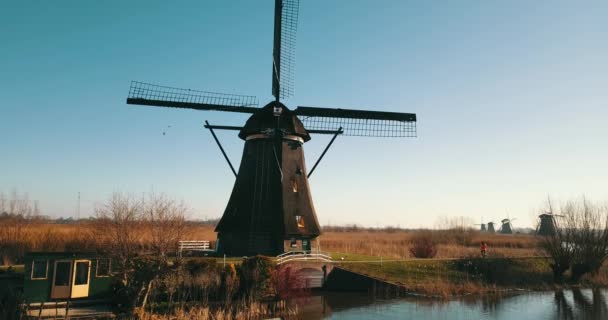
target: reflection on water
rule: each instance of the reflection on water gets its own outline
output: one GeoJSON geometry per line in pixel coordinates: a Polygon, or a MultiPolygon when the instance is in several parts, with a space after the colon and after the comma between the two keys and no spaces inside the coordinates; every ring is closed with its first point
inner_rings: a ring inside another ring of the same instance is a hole
{"type": "Polygon", "coordinates": [[[536,292],[529,292],[507,296],[472,297],[443,301],[421,298],[376,299],[364,293],[337,293],[333,292],[323,293],[300,299],[296,302],[301,313],[300,317],[304,319],[420,319],[514,319],[518,320],[531,319],[608,319],[608,302],[606,298],[608,290],[604,289],[575,289],[562,291],[536,292]]]}

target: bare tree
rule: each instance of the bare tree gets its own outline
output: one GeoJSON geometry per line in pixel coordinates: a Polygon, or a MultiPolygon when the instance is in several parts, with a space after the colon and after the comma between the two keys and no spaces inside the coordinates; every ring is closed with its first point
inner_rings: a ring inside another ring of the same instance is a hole
{"type": "Polygon", "coordinates": [[[188,210],[187,206],[182,202],[178,202],[169,198],[164,194],[159,194],[151,193],[148,200],[145,205],[145,211],[144,218],[152,238],[152,247],[154,254],[161,258],[165,258],[169,252],[176,250],[178,242],[183,236],[186,226],[186,214],[188,210]]]}
{"type": "MultiPolygon", "coordinates": [[[[573,247],[574,215],[570,214],[563,217],[558,224],[556,224],[555,232],[544,236],[541,241],[541,248],[551,257],[552,261],[550,264],[553,274],[554,281],[559,282],[563,281],[563,274],[571,267],[573,256],[574,247],[573,247]]],[[[572,203],[570,203],[560,209],[561,213],[569,212],[573,212],[572,203]]],[[[551,199],[549,197],[547,201],[548,212],[555,213],[551,199]]],[[[547,210],[543,210],[543,212],[547,212],[547,210]]]]}
{"type": "Polygon", "coordinates": [[[5,196],[3,192],[0,192],[0,214],[5,215],[3,214],[7,214],[6,207],[6,201],[7,203],[5,196]]]}
{"type": "Polygon", "coordinates": [[[575,281],[579,280],[581,276],[587,273],[597,273],[601,266],[608,256],[608,212],[605,207],[594,205],[584,198],[578,205],[574,214],[576,218],[575,232],[573,234],[574,251],[572,269],[572,279],[575,281]]]}
{"type": "Polygon", "coordinates": [[[131,264],[138,253],[138,241],[141,235],[141,230],[142,202],[138,201],[132,196],[119,193],[115,193],[100,207],[96,208],[96,214],[97,218],[95,230],[95,236],[103,242],[105,246],[102,250],[109,252],[113,258],[114,265],[122,272],[124,281],[127,282],[127,275],[131,268],[131,264]]]}
{"type": "Polygon", "coordinates": [[[27,224],[31,222],[31,214],[35,211],[27,194],[20,195],[16,189],[12,189],[10,198],[7,200],[3,193],[0,196],[0,210],[2,214],[0,217],[0,262],[6,264],[17,261],[21,258],[29,249],[23,239],[27,237],[27,224]]]}
{"type": "MultiPolygon", "coordinates": [[[[608,256],[608,211],[606,207],[595,205],[584,198],[579,201],[570,201],[561,206],[558,213],[561,217],[556,223],[556,232],[551,235],[544,236],[541,241],[542,248],[553,260],[551,264],[555,281],[561,281],[565,272],[570,269],[572,281],[578,281],[585,273],[597,273],[599,269],[608,256]]],[[[550,199],[548,203],[550,212],[554,212],[550,199]]]]}

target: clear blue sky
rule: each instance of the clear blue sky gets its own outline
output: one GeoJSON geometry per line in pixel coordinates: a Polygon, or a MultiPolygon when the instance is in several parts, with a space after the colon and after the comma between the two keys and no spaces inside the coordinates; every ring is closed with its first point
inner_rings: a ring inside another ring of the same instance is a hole
{"type": "MultiPolygon", "coordinates": [[[[301,0],[296,57],[295,96],[286,102],[289,107],[301,105],[413,112],[418,113],[418,139],[397,139],[340,137],[310,180],[318,216],[322,224],[355,223],[366,225],[432,226],[440,216],[464,216],[498,220],[507,214],[519,218],[519,226],[533,225],[532,217],[548,194],[560,200],[585,195],[599,201],[608,200],[608,1],[342,1],[301,0]]],[[[273,1],[5,1],[0,6],[0,190],[6,193],[15,188],[40,201],[42,214],[70,216],[75,213],[77,192],[82,192],[82,216],[93,214],[93,208],[116,190],[138,195],[152,190],[185,200],[193,209],[192,218],[220,217],[231,191],[234,179],[209,133],[201,127],[205,119],[217,124],[238,125],[246,119],[241,115],[125,105],[131,79],[186,88],[257,95],[262,103],[270,101],[273,1]]],[[[243,144],[232,131],[219,134],[232,160],[238,164],[243,144]]],[[[305,147],[310,168],[330,137],[315,136],[305,147]]]]}

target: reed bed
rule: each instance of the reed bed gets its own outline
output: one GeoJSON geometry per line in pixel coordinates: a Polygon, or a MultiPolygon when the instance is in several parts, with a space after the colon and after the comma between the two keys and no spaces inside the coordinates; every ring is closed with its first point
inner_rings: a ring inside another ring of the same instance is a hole
{"type": "MultiPolygon", "coordinates": [[[[95,236],[96,221],[84,221],[77,224],[59,224],[27,222],[19,226],[4,224],[0,225],[0,265],[20,264],[25,253],[29,251],[94,251],[103,250],[104,242],[95,236]]],[[[326,231],[317,239],[322,251],[385,257],[399,259],[410,258],[409,247],[413,237],[424,231],[408,230],[391,230],[359,229],[355,230],[330,228],[330,231],[326,231]]],[[[539,255],[539,241],[535,236],[521,234],[507,235],[483,233],[469,230],[432,230],[432,235],[438,246],[438,252],[435,258],[456,258],[479,253],[479,244],[483,240],[489,245],[489,255],[515,257],[526,257],[539,255]]],[[[182,240],[210,240],[213,247],[216,237],[213,226],[208,224],[187,223],[182,240]]],[[[144,251],[149,247],[152,241],[152,236],[143,225],[137,233],[137,242],[140,249],[144,251]]]]}
{"type": "Polygon", "coordinates": [[[440,230],[434,231],[378,231],[361,230],[357,231],[325,231],[319,239],[320,246],[323,251],[386,257],[387,258],[405,259],[411,257],[409,250],[413,238],[422,232],[431,232],[432,236],[438,247],[438,252],[435,258],[458,258],[475,254],[479,254],[479,246],[482,241],[487,242],[489,249],[489,254],[495,256],[526,257],[539,255],[539,241],[535,236],[519,234],[509,235],[482,233],[474,231],[440,230]]]}
{"type": "Polygon", "coordinates": [[[144,311],[137,312],[137,319],[142,320],[188,320],[192,319],[203,320],[233,320],[266,319],[279,316],[283,319],[295,319],[298,314],[297,306],[293,307],[289,307],[284,301],[272,304],[265,303],[257,301],[242,301],[235,303],[228,307],[224,306],[215,308],[207,306],[197,306],[190,308],[179,308],[169,313],[163,313],[144,311]]]}
{"type": "MultiPolygon", "coordinates": [[[[88,221],[75,224],[59,224],[30,222],[24,221],[18,226],[9,222],[4,224],[0,222],[0,265],[9,265],[22,263],[25,253],[40,251],[48,252],[79,251],[89,252],[103,251],[105,247],[104,239],[97,236],[95,232],[97,226],[95,221],[88,221]]],[[[191,224],[186,225],[183,240],[210,240],[213,247],[216,236],[212,225],[191,224]]],[[[152,236],[145,227],[141,226],[137,231],[137,245],[142,251],[146,251],[152,243],[152,236]]]]}

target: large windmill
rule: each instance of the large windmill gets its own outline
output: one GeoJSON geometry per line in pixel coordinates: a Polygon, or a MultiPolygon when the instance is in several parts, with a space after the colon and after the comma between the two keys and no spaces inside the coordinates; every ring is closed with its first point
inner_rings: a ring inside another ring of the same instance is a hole
{"type": "Polygon", "coordinates": [[[474,224],[477,226],[480,226],[480,230],[478,231],[485,232],[487,231],[486,225],[487,224],[483,223],[483,217],[482,217],[480,222],[482,223],[478,224],[474,224]]]}
{"type": "Polygon", "coordinates": [[[554,214],[551,212],[547,212],[539,215],[539,222],[536,231],[536,235],[546,236],[550,236],[555,234],[557,229],[557,225],[555,217],[564,217],[561,215],[554,214]]]}
{"type": "Polygon", "coordinates": [[[494,228],[495,223],[493,222],[488,222],[487,225],[487,231],[491,233],[495,233],[495,226],[494,228]]]}
{"type": "Polygon", "coordinates": [[[501,219],[501,224],[500,233],[505,234],[512,234],[513,232],[513,230],[511,222],[515,220],[516,220],[516,218],[510,219],[511,218],[506,218],[502,220],[501,219]]]}
{"type": "Polygon", "coordinates": [[[210,125],[207,121],[204,128],[209,129],[236,177],[233,190],[223,215],[215,229],[218,234],[218,252],[235,256],[261,254],[275,255],[283,252],[285,241],[300,242],[303,249],[310,250],[310,241],[319,236],[321,232],[309,189],[308,178],[334,140],[339,135],[382,137],[416,137],[416,114],[299,106],[292,111],[280,101],[293,95],[293,80],[295,37],[298,15],[299,0],[275,0],[273,57],[272,62],[272,93],[275,99],[261,108],[257,108],[257,99],[252,96],[232,95],[159,86],[140,82],[132,82],[127,100],[127,104],[232,112],[251,114],[243,127],[210,125]],[[234,169],[214,133],[213,129],[238,130],[238,137],[245,141],[243,153],[238,173],[234,169]],[[311,170],[307,172],[303,151],[303,144],[311,139],[310,134],[329,134],[333,137],[311,170]]]}

